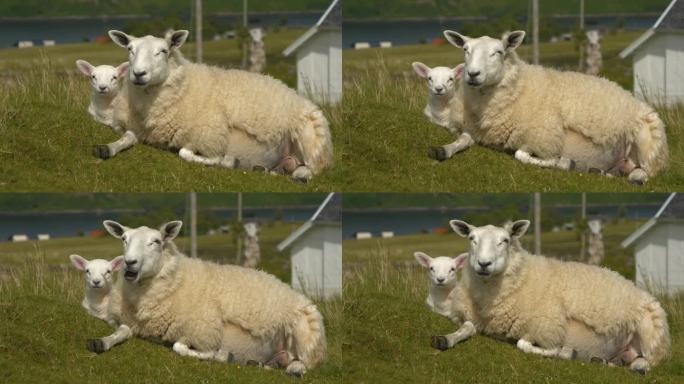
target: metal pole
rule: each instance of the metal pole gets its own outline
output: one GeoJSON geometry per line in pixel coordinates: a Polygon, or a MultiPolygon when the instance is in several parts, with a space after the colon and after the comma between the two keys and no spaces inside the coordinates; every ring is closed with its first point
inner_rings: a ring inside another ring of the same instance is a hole
{"type": "Polygon", "coordinates": [[[539,5],[538,0],[532,0],[533,25],[532,38],[533,36],[533,64],[538,65],[539,63],[539,5]]]}
{"type": "MultiPolygon", "coordinates": [[[[584,0],[580,0],[580,7],[579,24],[579,28],[581,32],[581,37],[584,41],[584,31],[585,27],[584,14],[584,0]]],[[[584,68],[584,50],[585,48],[583,43],[580,43],[579,50],[579,69],[581,72],[584,68]]]]}
{"type": "MultiPolygon", "coordinates": [[[[241,234],[237,236],[236,259],[236,264],[241,265],[242,247],[242,236],[241,234]]],[[[239,225],[242,226],[242,193],[238,192],[237,215],[237,220],[239,225]]]]}
{"type": "Polygon", "coordinates": [[[203,27],[202,24],[203,20],[202,9],[202,0],[195,0],[195,6],[196,28],[195,34],[196,40],[196,63],[203,63],[203,40],[202,31],[203,27]]]}
{"type": "Polygon", "coordinates": [[[538,192],[534,192],[534,228],[535,234],[534,232],[535,239],[534,237],[535,254],[541,254],[541,194],[538,192]]]}
{"type": "MultiPolygon", "coordinates": [[[[247,44],[249,40],[249,36],[243,42],[242,68],[245,69],[247,68],[247,64],[248,60],[247,61],[248,49],[247,44]]],[[[243,0],[243,26],[246,32],[248,29],[248,19],[247,15],[248,9],[248,0],[243,0]]]]}
{"type": "Polygon", "coordinates": [[[584,223],[586,223],[586,194],[584,191],[581,195],[581,214],[582,224],[583,230],[581,236],[581,246],[580,261],[584,261],[586,252],[586,228],[584,228],[584,223]]]}
{"type": "Polygon", "coordinates": [[[191,257],[196,259],[197,255],[197,207],[196,192],[190,192],[189,196],[190,200],[190,226],[191,248],[191,257]]]}

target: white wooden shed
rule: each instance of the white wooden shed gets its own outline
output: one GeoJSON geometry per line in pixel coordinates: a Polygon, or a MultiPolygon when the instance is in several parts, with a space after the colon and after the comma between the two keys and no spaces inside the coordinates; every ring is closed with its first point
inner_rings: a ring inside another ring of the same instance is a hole
{"type": "Polygon", "coordinates": [[[283,51],[283,55],[287,57],[296,51],[297,57],[297,88],[299,93],[308,97],[317,103],[328,104],[335,104],[339,102],[342,96],[342,19],[341,0],[334,0],[315,25],[308,30],[283,51]]]}
{"type": "Polygon", "coordinates": [[[341,214],[341,196],[336,193],[329,193],[311,218],[291,234],[277,246],[278,251],[282,251],[289,248],[291,255],[291,283],[292,287],[303,292],[308,296],[325,299],[341,295],[342,289],[342,237],[341,214]]]}
{"type": "Polygon", "coordinates": [[[665,105],[670,105],[684,102],[684,0],[672,0],[653,26],[618,54],[623,59],[631,55],[633,59],[634,93],[638,98],[665,105]]]}
{"type": "Polygon", "coordinates": [[[636,282],[638,286],[648,289],[657,293],[675,294],[684,289],[684,194],[672,193],[656,214],[621,243],[623,248],[634,246],[636,270],[636,282]]]}

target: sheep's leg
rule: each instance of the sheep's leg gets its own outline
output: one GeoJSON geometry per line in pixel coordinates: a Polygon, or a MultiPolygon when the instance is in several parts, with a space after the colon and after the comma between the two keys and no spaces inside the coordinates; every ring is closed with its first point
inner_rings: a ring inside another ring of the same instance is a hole
{"type": "Polygon", "coordinates": [[[212,158],[201,156],[196,154],[192,151],[186,148],[181,148],[178,153],[179,157],[186,161],[191,162],[202,164],[208,166],[216,166],[231,169],[237,168],[239,165],[239,160],[233,156],[227,155],[220,157],[212,157],[212,158]]]}
{"type": "Polygon", "coordinates": [[[518,160],[522,162],[522,163],[535,165],[544,168],[555,168],[563,170],[571,170],[575,169],[576,165],[575,161],[565,158],[561,157],[553,159],[540,159],[533,156],[529,153],[523,150],[516,150],[514,157],[518,160]]]}
{"type": "Polygon", "coordinates": [[[466,320],[462,325],[456,332],[449,334],[441,336],[432,336],[431,346],[436,349],[445,350],[453,347],[458,343],[467,339],[474,335],[476,331],[475,327],[472,322],[466,320]]]}
{"type": "Polygon", "coordinates": [[[441,161],[451,158],[455,154],[464,150],[468,148],[474,144],[474,141],[471,136],[467,133],[462,133],[458,138],[458,139],[451,143],[443,146],[429,148],[428,155],[432,158],[441,161]]]}
{"type": "Polygon", "coordinates": [[[121,138],[111,143],[103,145],[96,145],[93,150],[94,155],[99,158],[103,159],[107,159],[115,156],[119,153],[134,146],[137,142],[137,139],[134,133],[130,131],[125,131],[121,138]]]}
{"type": "Polygon", "coordinates": [[[531,353],[540,355],[546,357],[556,357],[560,355],[561,349],[555,348],[546,349],[535,346],[530,342],[524,339],[519,339],[517,343],[517,348],[526,353],[531,353]]]}
{"type": "Polygon", "coordinates": [[[120,325],[114,333],[108,336],[98,339],[91,339],[87,340],[87,349],[92,352],[101,353],[107,351],[114,346],[119,344],[125,341],[131,337],[132,333],[129,327],[125,325],[120,325]]]}
{"type": "Polygon", "coordinates": [[[187,357],[191,357],[202,360],[214,360],[224,362],[232,362],[234,359],[234,355],[221,350],[217,351],[199,351],[192,349],[187,345],[181,342],[175,342],[172,347],[173,351],[182,356],[187,357]]]}

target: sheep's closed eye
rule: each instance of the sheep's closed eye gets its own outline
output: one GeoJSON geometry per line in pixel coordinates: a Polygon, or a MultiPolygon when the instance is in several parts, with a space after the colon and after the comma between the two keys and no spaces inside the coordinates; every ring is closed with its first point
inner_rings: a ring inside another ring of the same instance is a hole
{"type": "Polygon", "coordinates": [[[428,76],[428,80],[431,81],[432,81],[432,77],[430,76],[428,76]]]}
{"type": "Polygon", "coordinates": [[[430,270],[433,271],[434,271],[434,267],[430,267],[430,270]]]}

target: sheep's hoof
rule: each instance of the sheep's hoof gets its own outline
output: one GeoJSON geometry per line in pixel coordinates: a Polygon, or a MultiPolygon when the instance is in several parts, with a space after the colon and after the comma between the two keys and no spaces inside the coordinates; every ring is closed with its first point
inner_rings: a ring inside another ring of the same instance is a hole
{"type": "Polygon", "coordinates": [[[263,367],[263,363],[260,362],[255,360],[247,360],[246,365],[249,366],[263,367]]]}
{"type": "Polygon", "coordinates": [[[299,166],[291,175],[292,179],[296,182],[302,183],[306,183],[313,178],[313,174],[309,168],[305,166],[299,166]]]}
{"type": "Polygon", "coordinates": [[[428,156],[433,159],[440,161],[444,161],[448,158],[446,152],[445,148],[440,146],[441,147],[430,147],[428,151],[428,156]]]}
{"type": "Polygon", "coordinates": [[[433,336],[431,342],[431,346],[436,349],[443,351],[449,349],[448,341],[446,337],[444,336],[433,336]]]}
{"type": "Polygon", "coordinates": [[[296,361],[293,361],[287,366],[286,371],[287,374],[296,377],[302,377],[306,371],[306,368],[304,364],[300,361],[298,360],[294,360],[296,361]]]}
{"type": "Polygon", "coordinates": [[[588,173],[593,174],[599,174],[604,175],[605,173],[604,171],[598,168],[593,168],[593,167],[588,169],[588,173]]]}
{"type": "Polygon", "coordinates": [[[227,356],[226,362],[231,363],[235,361],[235,357],[233,353],[231,352],[229,352],[227,356]]]}
{"type": "Polygon", "coordinates": [[[645,358],[641,357],[637,357],[630,365],[630,369],[633,371],[642,375],[646,374],[650,367],[648,362],[645,358]]]}
{"type": "Polygon", "coordinates": [[[570,160],[570,163],[568,169],[570,171],[574,171],[576,169],[577,165],[576,161],[574,160],[570,160]]]}
{"type": "Polygon", "coordinates": [[[104,343],[102,339],[88,339],[87,342],[87,349],[92,352],[97,353],[102,353],[106,351],[104,343]]]}
{"type": "Polygon", "coordinates": [[[256,172],[260,172],[264,173],[268,171],[267,170],[264,166],[261,166],[257,165],[252,168],[252,171],[256,172]]]}
{"type": "Polygon", "coordinates": [[[628,179],[629,183],[637,185],[642,185],[647,181],[648,177],[648,175],[643,169],[639,168],[636,168],[629,173],[628,179]]]}
{"type": "Polygon", "coordinates": [[[107,159],[112,157],[109,147],[106,145],[95,145],[93,149],[93,153],[95,157],[102,159],[107,159]]]}
{"type": "Polygon", "coordinates": [[[600,357],[595,356],[590,359],[591,364],[592,363],[607,364],[608,362],[607,360],[600,357]]]}

